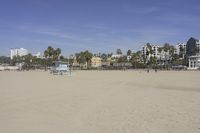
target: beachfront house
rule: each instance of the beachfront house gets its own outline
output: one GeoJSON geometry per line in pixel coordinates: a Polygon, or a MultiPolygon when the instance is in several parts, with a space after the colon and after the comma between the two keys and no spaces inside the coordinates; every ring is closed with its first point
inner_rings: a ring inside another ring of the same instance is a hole
{"type": "Polygon", "coordinates": [[[99,57],[92,57],[91,62],[91,67],[96,68],[103,66],[102,65],[102,59],[99,57]]]}
{"type": "Polygon", "coordinates": [[[187,69],[195,70],[200,68],[200,54],[196,55],[194,55],[189,57],[189,68],[187,69]]]}

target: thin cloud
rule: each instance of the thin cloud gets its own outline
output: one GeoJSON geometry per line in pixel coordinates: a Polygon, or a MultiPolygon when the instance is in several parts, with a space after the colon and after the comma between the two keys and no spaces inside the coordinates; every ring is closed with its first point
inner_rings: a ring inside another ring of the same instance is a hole
{"type": "Polygon", "coordinates": [[[61,32],[57,30],[51,29],[40,28],[36,28],[25,26],[21,26],[17,28],[23,31],[35,33],[46,35],[52,36],[60,38],[69,39],[74,39],[74,37],[73,36],[68,34],[68,33],[61,32]]]}
{"type": "Polygon", "coordinates": [[[178,35],[181,34],[181,31],[177,29],[166,30],[168,29],[166,28],[167,29],[159,28],[153,28],[147,29],[148,28],[144,29],[134,29],[133,28],[132,33],[138,36],[135,39],[141,42],[146,43],[148,42],[153,43],[164,43],[164,42],[169,40],[169,38],[173,38],[173,37],[178,35]]]}
{"type": "Polygon", "coordinates": [[[38,39],[33,41],[37,42],[42,43],[46,45],[58,46],[62,46],[75,47],[83,47],[85,46],[77,43],[75,43],[71,44],[73,43],[69,43],[62,41],[48,40],[46,40],[38,39]]]}
{"type": "Polygon", "coordinates": [[[98,30],[107,30],[109,28],[103,25],[87,25],[86,27],[98,30]]]}
{"type": "Polygon", "coordinates": [[[135,28],[127,30],[127,32],[136,33],[134,34],[146,35],[144,34],[149,35],[155,35],[159,37],[164,36],[173,36],[178,34],[181,32],[177,29],[170,29],[170,30],[167,28],[161,28],[153,27],[151,28],[142,28],[138,29],[140,28],[135,28]]]}
{"type": "Polygon", "coordinates": [[[75,38],[71,35],[65,34],[67,33],[62,33],[51,31],[36,31],[36,33],[44,34],[57,37],[62,38],[68,39],[72,39],[75,38]]]}
{"type": "Polygon", "coordinates": [[[173,12],[169,13],[163,16],[159,16],[158,19],[172,24],[183,24],[190,25],[191,23],[195,24],[192,22],[196,22],[197,26],[200,21],[200,18],[199,17],[185,14],[175,13],[174,12],[172,13],[173,12]]]}
{"type": "Polygon", "coordinates": [[[159,8],[155,7],[134,7],[127,5],[123,5],[122,8],[123,11],[127,13],[143,14],[147,14],[159,11],[159,8]]]}

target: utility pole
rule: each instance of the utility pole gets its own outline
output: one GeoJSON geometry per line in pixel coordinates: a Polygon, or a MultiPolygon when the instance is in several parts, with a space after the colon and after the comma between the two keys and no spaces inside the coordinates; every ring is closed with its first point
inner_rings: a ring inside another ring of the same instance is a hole
{"type": "Polygon", "coordinates": [[[70,60],[69,62],[70,58],[70,54],[68,58],[69,71],[71,77],[71,69],[70,60]]]}

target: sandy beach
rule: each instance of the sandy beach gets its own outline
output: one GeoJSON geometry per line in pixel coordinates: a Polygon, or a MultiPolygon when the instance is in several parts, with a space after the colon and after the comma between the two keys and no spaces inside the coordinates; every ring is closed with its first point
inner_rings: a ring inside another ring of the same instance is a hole
{"type": "Polygon", "coordinates": [[[38,71],[32,72],[5,72],[3,70],[0,74],[0,133],[200,133],[200,72],[190,71],[163,71],[146,73],[145,71],[74,71],[71,76],[66,75],[60,76],[52,75],[47,72],[38,71]]]}

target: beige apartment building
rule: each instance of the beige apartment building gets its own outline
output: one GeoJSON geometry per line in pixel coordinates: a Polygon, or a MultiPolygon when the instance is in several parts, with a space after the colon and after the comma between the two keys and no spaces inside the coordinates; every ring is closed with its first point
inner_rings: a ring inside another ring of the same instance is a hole
{"type": "Polygon", "coordinates": [[[100,67],[101,67],[102,63],[102,59],[99,57],[92,57],[91,62],[91,67],[95,68],[100,67]]]}

